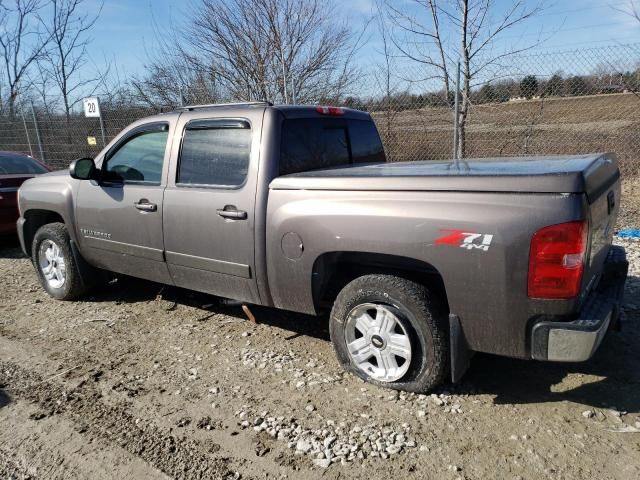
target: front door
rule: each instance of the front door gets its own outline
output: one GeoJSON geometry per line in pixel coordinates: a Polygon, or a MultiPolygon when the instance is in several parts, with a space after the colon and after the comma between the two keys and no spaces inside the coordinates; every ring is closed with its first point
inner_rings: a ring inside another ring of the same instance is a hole
{"type": "Polygon", "coordinates": [[[177,165],[171,169],[164,199],[164,235],[167,264],[175,284],[182,287],[253,303],[259,303],[254,267],[254,213],[259,142],[258,136],[252,134],[254,124],[258,132],[263,113],[252,113],[253,118],[193,118],[189,112],[181,115],[178,127],[182,133],[182,144],[173,146],[174,154],[180,156],[177,165]]]}
{"type": "Polygon", "coordinates": [[[84,256],[92,263],[108,270],[164,283],[172,283],[165,261],[162,228],[163,202],[168,154],[169,122],[155,122],[132,128],[106,153],[101,165],[99,181],[82,181],[79,188],[77,207],[78,236],[84,256]]]}

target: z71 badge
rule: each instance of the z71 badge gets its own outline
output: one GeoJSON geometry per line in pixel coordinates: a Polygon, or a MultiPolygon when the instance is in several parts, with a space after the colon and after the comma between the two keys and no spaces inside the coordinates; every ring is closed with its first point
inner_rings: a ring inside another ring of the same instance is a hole
{"type": "Polygon", "coordinates": [[[494,234],[486,234],[474,232],[470,232],[463,230],[445,229],[441,229],[440,232],[450,232],[445,235],[436,239],[435,242],[436,245],[446,245],[457,246],[468,250],[477,249],[487,252],[491,245],[494,234]]]}

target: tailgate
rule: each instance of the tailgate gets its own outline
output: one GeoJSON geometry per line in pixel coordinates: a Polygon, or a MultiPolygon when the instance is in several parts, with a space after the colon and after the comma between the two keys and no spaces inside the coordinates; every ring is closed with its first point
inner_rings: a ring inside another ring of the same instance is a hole
{"type": "Polygon", "coordinates": [[[621,187],[620,182],[620,175],[617,162],[613,155],[602,155],[583,172],[585,191],[588,207],[588,212],[590,243],[589,258],[583,281],[586,292],[595,286],[602,271],[612,240],[620,204],[621,187]]]}

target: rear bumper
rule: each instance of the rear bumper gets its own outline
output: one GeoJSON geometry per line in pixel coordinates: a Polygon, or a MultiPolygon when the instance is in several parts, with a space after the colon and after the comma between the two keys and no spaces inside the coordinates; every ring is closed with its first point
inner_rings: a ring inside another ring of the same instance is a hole
{"type": "Polygon", "coordinates": [[[615,324],[618,320],[628,267],[624,247],[612,246],[605,263],[603,273],[597,288],[590,294],[583,306],[578,319],[570,322],[561,322],[543,321],[535,324],[532,330],[532,357],[537,360],[544,360],[560,362],[578,362],[588,360],[598,348],[610,326],[615,324]]]}

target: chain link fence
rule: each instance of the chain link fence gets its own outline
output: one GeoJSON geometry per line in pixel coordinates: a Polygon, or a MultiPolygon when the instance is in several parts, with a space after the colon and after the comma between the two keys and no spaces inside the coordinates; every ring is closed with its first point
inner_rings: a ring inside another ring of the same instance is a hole
{"type": "MultiPolygon", "coordinates": [[[[617,153],[625,173],[639,174],[640,169],[636,157],[640,144],[640,44],[629,44],[552,53],[536,53],[509,57],[490,64],[481,76],[471,79],[469,92],[460,87],[458,125],[458,132],[464,139],[464,157],[478,157],[538,154],[573,154],[609,151],[617,153]]],[[[454,111],[455,79],[450,80],[450,93],[445,90],[444,81],[430,78],[428,68],[417,63],[398,65],[387,62],[369,67],[352,87],[352,92],[340,100],[341,104],[370,112],[378,126],[390,161],[452,158],[456,125],[454,111]]],[[[86,118],[79,112],[67,116],[28,106],[13,118],[0,118],[0,150],[23,151],[43,160],[54,168],[65,168],[73,158],[96,155],[103,146],[99,118],[86,118]],[[95,145],[88,144],[94,138],[95,145]]],[[[102,97],[102,112],[107,142],[131,122],[160,111],[152,107],[114,105],[102,97]]],[[[179,97],[192,97],[195,92],[180,92],[179,97]]],[[[206,95],[197,95],[206,103],[206,95]]]]}

